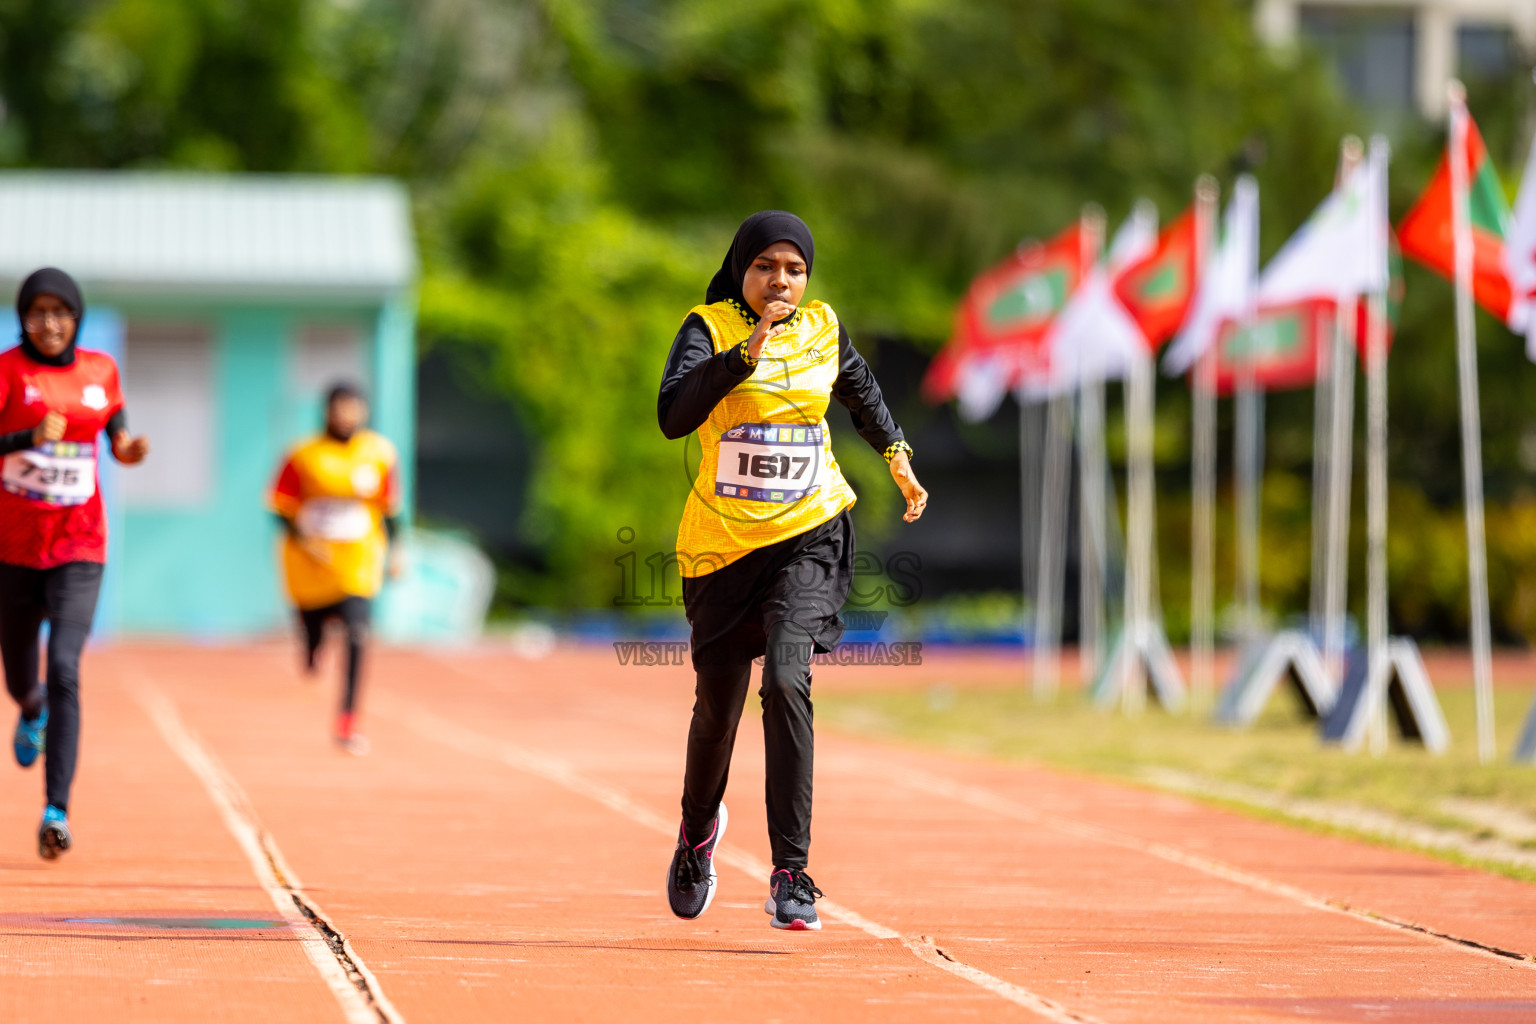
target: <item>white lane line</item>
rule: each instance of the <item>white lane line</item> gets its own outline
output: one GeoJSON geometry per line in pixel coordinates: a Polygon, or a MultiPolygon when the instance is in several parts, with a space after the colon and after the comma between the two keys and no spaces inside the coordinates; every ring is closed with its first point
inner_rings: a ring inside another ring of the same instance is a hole
{"type": "Polygon", "coordinates": [[[931,937],[923,936],[916,940],[903,938],[903,944],[916,956],[935,967],[949,972],[1013,1002],[1030,1009],[1039,1015],[1060,1024],[1099,1024],[1096,1019],[1067,1009],[1061,1005],[955,959],[950,954],[939,948],[931,937]]]}
{"type": "Polygon", "coordinates": [[[378,981],[350,944],[311,897],[304,893],[300,881],[286,862],[273,837],[264,829],[246,793],[185,722],[170,699],[144,679],[131,679],[127,685],[167,743],[203,785],[228,830],[246,856],[257,879],[286,923],[292,928],[308,958],[335,997],[348,1024],[403,1024],[403,1019],[382,993],[378,981]]]}
{"type": "Polygon", "coordinates": [[[962,783],[920,769],[879,761],[860,754],[838,759],[886,783],[895,782],[921,792],[1040,827],[1045,827],[1078,838],[1147,855],[1314,909],[1345,916],[1383,928],[1417,935],[1428,941],[1499,960],[1506,963],[1517,962],[1534,969],[1536,964],[1518,952],[1505,950],[1313,894],[1305,890],[1160,842],[1029,807],[985,788],[962,783]]]}
{"type": "MultiPolygon", "coordinates": [[[[504,739],[474,732],[417,704],[378,693],[371,700],[374,713],[390,717],[421,736],[458,751],[500,763],[554,783],[594,801],[640,825],[675,840],[678,824],[634,800],[625,790],[581,775],[565,762],[504,739]]],[[[817,901],[818,911],[830,919],[857,929],[877,939],[898,941],[920,959],[1057,1024],[1103,1024],[1095,1018],[1074,1012],[1046,998],[949,957],[924,936],[915,940],[825,897],[817,901]]],[[[719,861],[766,883],[772,866],[738,849],[728,846],[719,852],[719,861]]]]}

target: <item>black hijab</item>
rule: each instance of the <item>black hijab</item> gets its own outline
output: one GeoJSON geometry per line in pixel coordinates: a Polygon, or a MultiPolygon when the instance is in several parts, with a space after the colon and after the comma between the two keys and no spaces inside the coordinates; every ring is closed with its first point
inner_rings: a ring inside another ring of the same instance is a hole
{"type": "Polygon", "coordinates": [[[776,210],[760,211],[746,219],[739,228],[718,272],[713,276],[706,293],[706,304],[728,300],[733,301],[750,314],[751,309],[742,292],[743,277],[754,259],[775,242],[790,241],[798,247],[805,259],[807,276],[811,273],[814,257],[814,243],[809,227],[796,214],[776,210]]]}
{"type": "Polygon", "coordinates": [[[60,269],[48,267],[34,271],[22,284],[17,295],[16,306],[18,318],[21,322],[20,345],[29,358],[44,365],[57,366],[71,366],[75,360],[80,321],[83,317],[84,305],[78,285],[70,275],[60,269]],[[75,334],[64,350],[54,357],[45,355],[35,347],[26,332],[25,319],[35,299],[42,294],[54,295],[74,313],[76,320],[75,334]]]}

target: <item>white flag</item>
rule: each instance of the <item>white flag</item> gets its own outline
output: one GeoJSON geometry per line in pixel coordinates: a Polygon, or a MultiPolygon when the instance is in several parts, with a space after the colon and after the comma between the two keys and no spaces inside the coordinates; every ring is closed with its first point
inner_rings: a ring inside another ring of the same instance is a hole
{"type": "Polygon", "coordinates": [[[1512,300],[1507,323],[1513,331],[1525,333],[1527,357],[1536,362],[1536,295],[1536,140],[1531,149],[1504,244],[1504,267],[1512,290],[1512,300]]]}
{"type": "Polygon", "coordinates": [[[1258,288],[1258,303],[1262,306],[1277,306],[1321,298],[1332,298],[1344,305],[1367,293],[1385,292],[1389,282],[1385,204],[1388,152],[1384,139],[1373,139],[1369,159],[1352,170],[1264,269],[1258,288]]]}
{"type": "Polygon", "coordinates": [[[979,358],[969,357],[957,373],[956,394],[959,415],[964,421],[974,423],[988,419],[998,408],[1008,392],[1009,367],[999,353],[979,358]]]}
{"type": "Polygon", "coordinates": [[[1259,197],[1256,181],[1248,174],[1237,179],[1223,219],[1222,236],[1218,249],[1203,271],[1188,318],[1163,359],[1163,371],[1172,377],[1184,374],[1212,347],[1223,322],[1227,320],[1246,320],[1253,309],[1258,263],[1259,197]]]}
{"type": "Polygon", "coordinates": [[[1122,377],[1128,373],[1133,360],[1146,352],[1147,342],[1143,332],[1116,295],[1114,287],[1120,273],[1152,252],[1157,242],[1157,212],[1149,202],[1141,202],[1116,233],[1106,258],[1093,267],[1048,331],[1043,343],[1047,355],[1044,374],[1021,382],[1018,391],[1021,397],[1040,398],[1075,388],[1082,383],[1122,377]]]}

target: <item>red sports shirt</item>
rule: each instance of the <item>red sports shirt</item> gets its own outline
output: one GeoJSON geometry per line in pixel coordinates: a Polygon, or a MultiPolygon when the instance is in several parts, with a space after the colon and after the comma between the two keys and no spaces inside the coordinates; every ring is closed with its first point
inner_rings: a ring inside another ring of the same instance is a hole
{"type": "Polygon", "coordinates": [[[0,477],[0,562],[42,569],[76,561],[106,562],[107,524],[101,499],[97,459],[106,446],[99,441],[103,429],[124,404],[116,362],[106,353],[77,349],[74,364],[58,368],[33,361],[19,346],[0,353],[0,434],[36,427],[49,410],[61,412],[68,420],[62,444],[44,447],[63,456],[62,465],[79,467],[82,481],[88,471],[92,485],[77,484],[73,497],[54,493],[50,487],[59,474],[57,466],[34,467],[25,459],[38,456],[39,448],[11,454],[0,477]],[[49,479],[49,484],[31,482],[35,479],[49,479]]]}

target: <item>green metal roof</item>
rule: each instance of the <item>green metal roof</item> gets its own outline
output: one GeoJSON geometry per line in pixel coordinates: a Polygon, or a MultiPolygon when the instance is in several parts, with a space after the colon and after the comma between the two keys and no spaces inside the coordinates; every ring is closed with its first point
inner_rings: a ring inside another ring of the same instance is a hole
{"type": "Polygon", "coordinates": [[[359,297],[388,293],[410,285],[417,267],[407,192],[398,182],[379,178],[269,175],[216,175],[140,172],[24,172],[0,172],[0,281],[17,282],[39,266],[56,265],[76,276],[88,290],[118,294],[253,294],[270,296],[359,297]]]}

